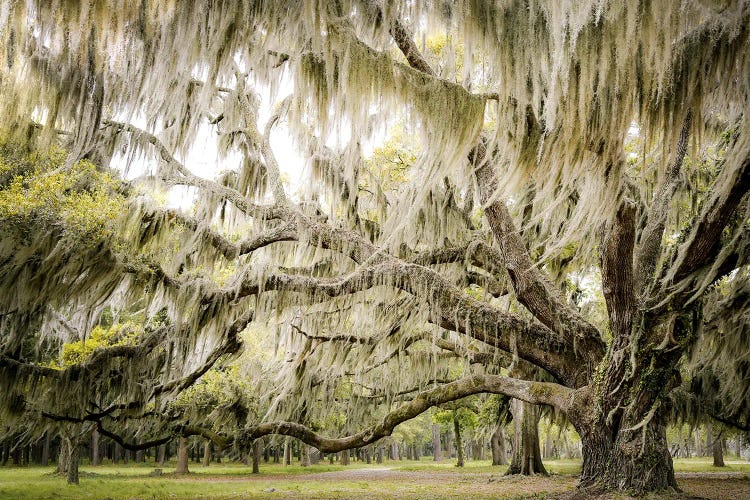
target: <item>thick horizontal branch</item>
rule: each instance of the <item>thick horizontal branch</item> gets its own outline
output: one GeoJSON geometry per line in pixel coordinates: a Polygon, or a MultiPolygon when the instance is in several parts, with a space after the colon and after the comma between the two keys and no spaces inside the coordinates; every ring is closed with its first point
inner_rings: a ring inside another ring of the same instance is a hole
{"type": "Polygon", "coordinates": [[[417,416],[432,407],[468,396],[481,393],[489,393],[502,394],[534,404],[546,404],[566,412],[570,405],[574,391],[554,383],[533,382],[492,375],[475,375],[432,389],[421,392],[412,400],[386,415],[381,422],[370,428],[350,436],[339,438],[331,438],[323,436],[300,424],[289,422],[265,423],[249,427],[243,434],[242,441],[248,443],[265,435],[276,434],[292,436],[326,453],[332,453],[365,446],[391,434],[396,426],[417,416]]]}

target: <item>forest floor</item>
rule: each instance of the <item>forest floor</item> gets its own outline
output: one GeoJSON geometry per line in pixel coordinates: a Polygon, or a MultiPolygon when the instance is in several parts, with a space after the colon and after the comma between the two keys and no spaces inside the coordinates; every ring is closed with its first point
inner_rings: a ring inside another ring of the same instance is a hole
{"type": "MultiPolygon", "coordinates": [[[[432,498],[553,498],[574,491],[581,462],[573,460],[545,461],[551,476],[545,477],[503,476],[504,467],[491,467],[487,461],[471,461],[462,469],[454,467],[448,460],[436,463],[426,458],[421,461],[387,461],[382,464],[353,463],[347,467],[322,463],[309,467],[261,464],[261,474],[252,475],[249,467],[231,464],[212,464],[207,468],[191,462],[191,474],[184,476],[171,475],[175,463],[166,464],[162,476],[152,476],[154,463],[121,465],[81,466],[80,486],[67,486],[64,478],[51,474],[52,467],[0,467],[0,499],[129,499],[192,499],[297,498],[432,498]]],[[[675,463],[679,483],[685,494],[674,497],[698,497],[714,499],[750,499],[750,462],[728,460],[726,468],[713,468],[707,459],[678,459],[675,463]]]]}

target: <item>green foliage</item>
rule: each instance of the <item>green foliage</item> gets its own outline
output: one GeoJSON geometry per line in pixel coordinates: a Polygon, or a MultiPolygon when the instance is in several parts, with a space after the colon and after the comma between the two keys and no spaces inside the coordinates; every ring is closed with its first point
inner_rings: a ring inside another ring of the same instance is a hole
{"type": "Polygon", "coordinates": [[[124,196],[117,192],[119,181],[109,173],[103,172],[91,162],[82,160],[65,169],[66,152],[58,148],[41,151],[25,152],[21,147],[11,144],[0,144],[0,226],[25,232],[35,227],[39,228],[54,225],[79,239],[96,242],[113,235],[114,223],[122,212],[124,203],[124,196]]]}
{"type": "Polygon", "coordinates": [[[461,429],[473,429],[478,425],[479,421],[477,413],[468,407],[463,406],[452,410],[442,410],[436,413],[433,417],[433,422],[446,425],[452,425],[454,418],[457,418],[461,429]]]}
{"type": "Polygon", "coordinates": [[[134,322],[126,322],[124,323],[116,323],[109,327],[97,326],[93,328],[89,336],[79,341],[64,344],[60,358],[59,366],[63,367],[85,362],[94,350],[98,348],[125,345],[134,345],[144,332],[143,326],[134,322]]]}

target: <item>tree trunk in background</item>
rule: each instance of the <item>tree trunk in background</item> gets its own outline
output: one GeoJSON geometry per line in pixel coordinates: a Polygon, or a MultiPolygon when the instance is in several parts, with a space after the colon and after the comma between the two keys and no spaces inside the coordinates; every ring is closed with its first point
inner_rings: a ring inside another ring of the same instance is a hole
{"type": "Polygon", "coordinates": [[[307,444],[300,442],[301,465],[301,466],[306,467],[310,466],[310,448],[307,444]]]}
{"type": "Polygon", "coordinates": [[[440,426],[437,424],[432,424],[432,433],[433,455],[433,461],[439,461],[442,459],[442,455],[440,433],[440,426]]]}
{"type": "Polygon", "coordinates": [[[285,466],[286,466],[290,465],[291,461],[291,447],[289,438],[285,438],[284,443],[283,464],[285,466]]]}
{"type": "Polygon", "coordinates": [[[703,456],[703,449],[702,442],[699,429],[697,427],[694,431],[695,451],[696,456],[703,456]]]}
{"type": "Polygon", "coordinates": [[[259,474],[259,462],[260,464],[262,450],[261,445],[261,439],[257,439],[253,441],[252,452],[252,474],[259,474]]]}
{"type": "Polygon", "coordinates": [[[211,441],[207,439],[204,443],[204,451],[202,461],[202,465],[207,468],[210,464],[211,456],[211,441]]]}
{"type": "Polygon", "coordinates": [[[736,443],[736,448],[735,448],[738,459],[741,459],[742,441],[742,437],[743,436],[739,435],[736,438],[735,445],[736,443]]]}
{"type": "Polygon", "coordinates": [[[68,470],[69,466],[70,456],[70,450],[69,448],[70,442],[66,437],[61,436],[61,440],[57,466],[56,470],[56,474],[66,474],[68,470]]]}
{"type": "Polygon", "coordinates": [[[719,430],[712,444],[713,464],[714,467],[724,467],[725,465],[723,455],[723,429],[719,430]]]}
{"type": "Polygon", "coordinates": [[[98,430],[94,429],[91,436],[91,465],[96,466],[100,465],[100,436],[98,430]]]}
{"type": "Polygon", "coordinates": [[[391,460],[398,460],[399,458],[399,449],[397,443],[393,442],[395,443],[391,443],[391,460]]]}
{"type": "Polygon", "coordinates": [[[178,447],[177,458],[178,461],[176,471],[175,469],[175,474],[189,474],[188,463],[188,438],[181,436],[179,439],[179,443],[178,447]]]}
{"type": "Polygon", "coordinates": [[[350,449],[349,451],[348,449],[341,452],[341,465],[349,466],[350,462],[350,449]]]}
{"type": "Polygon", "coordinates": [[[460,430],[460,425],[457,416],[454,411],[453,421],[454,427],[455,445],[457,457],[456,467],[464,467],[464,453],[460,430]]]}
{"type": "Polygon", "coordinates": [[[498,425],[493,433],[491,437],[492,461],[492,466],[501,465],[506,465],[507,463],[505,448],[505,440],[502,426],[498,425]]]}
{"type": "Polygon", "coordinates": [[[414,460],[419,461],[420,459],[420,445],[418,444],[414,444],[414,451],[413,456],[414,454],[414,460]]]}
{"type": "Polygon", "coordinates": [[[118,442],[114,444],[113,463],[115,464],[119,464],[120,459],[121,455],[121,447],[118,442]]]}
{"type": "Polygon", "coordinates": [[[69,440],[68,447],[68,453],[69,455],[66,479],[67,484],[72,484],[79,485],[79,444],[72,440],[69,440]]]}
{"type": "Polygon", "coordinates": [[[275,445],[273,449],[273,463],[278,464],[280,461],[280,457],[279,446],[277,445],[275,445]]]}
{"type": "Polygon", "coordinates": [[[41,465],[45,467],[49,465],[50,449],[50,439],[49,432],[45,433],[44,441],[41,458],[41,465]]]}
{"type": "Polygon", "coordinates": [[[453,438],[454,436],[452,432],[448,432],[446,435],[446,448],[447,458],[451,458],[454,454],[453,443],[453,438]]]}
{"type": "Polygon", "coordinates": [[[166,458],[166,446],[167,445],[163,444],[158,446],[157,455],[156,461],[159,466],[163,466],[165,462],[166,458]]]}
{"type": "Polygon", "coordinates": [[[513,451],[513,458],[505,475],[520,474],[526,475],[539,474],[548,474],[542,462],[538,432],[538,425],[540,414],[538,406],[522,402],[514,399],[510,404],[511,411],[513,415],[514,430],[513,451]]]}

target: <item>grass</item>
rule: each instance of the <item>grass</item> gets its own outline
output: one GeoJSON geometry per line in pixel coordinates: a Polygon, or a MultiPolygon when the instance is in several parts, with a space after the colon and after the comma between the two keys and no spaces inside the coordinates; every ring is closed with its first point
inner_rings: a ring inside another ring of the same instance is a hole
{"type": "MultiPolygon", "coordinates": [[[[387,461],[382,464],[355,462],[347,467],[325,463],[307,467],[297,465],[261,464],[261,474],[252,476],[250,467],[238,464],[216,464],[206,467],[191,463],[191,474],[187,476],[173,476],[174,462],[163,467],[164,476],[155,477],[150,475],[154,468],[153,463],[121,465],[82,466],[80,486],[67,486],[63,477],[51,475],[52,467],[0,467],[0,498],[29,499],[226,499],[279,497],[334,498],[432,497],[441,498],[448,496],[490,497],[535,495],[553,491],[564,491],[574,487],[577,479],[572,475],[580,472],[580,460],[556,460],[544,461],[548,471],[560,475],[549,479],[502,478],[503,467],[492,467],[488,461],[469,461],[463,469],[454,467],[450,460],[437,463],[425,458],[420,461],[387,461]],[[405,473],[403,479],[359,477],[355,471],[372,468],[389,468],[405,473]],[[329,478],[319,473],[345,471],[329,478]]],[[[675,459],[675,469],[679,472],[740,472],[750,475],[750,462],[729,459],[725,468],[713,468],[710,458],[675,459]]]]}

